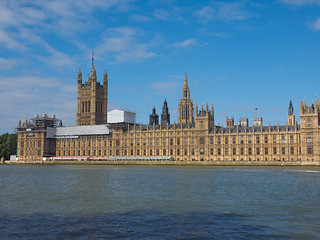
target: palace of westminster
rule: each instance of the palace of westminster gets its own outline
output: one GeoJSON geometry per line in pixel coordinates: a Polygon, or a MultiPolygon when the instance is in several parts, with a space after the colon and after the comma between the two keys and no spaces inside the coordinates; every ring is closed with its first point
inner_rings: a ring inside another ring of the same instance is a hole
{"type": "Polygon", "coordinates": [[[286,125],[264,126],[261,117],[254,119],[252,126],[248,126],[248,118],[240,118],[238,124],[234,123],[234,118],[226,118],[226,127],[215,125],[213,106],[194,107],[190,94],[186,73],[181,97],[178,107],[178,114],[177,123],[170,123],[170,116],[166,100],[164,102],[160,121],[154,107],[149,117],[149,124],[135,124],[135,113],[118,110],[107,112],[108,98],[108,77],[105,70],[102,86],[98,81],[94,64],[92,64],[92,69],[88,80],[83,83],[81,70],[79,69],[77,81],[77,111],[76,120],[77,126],[64,127],[61,120],[56,119],[55,115],[48,116],[45,114],[37,115],[33,118],[22,123],[20,119],[17,129],[18,139],[17,161],[23,163],[41,163],[45,161],[176,161],[234,162],[273,162],[320,165],[320,157],[319,133],[320,125],[320,103],[316,100],[310,107],[300,100],[300,126],[296,122],[292,102],[290,101],[286,125]]]}

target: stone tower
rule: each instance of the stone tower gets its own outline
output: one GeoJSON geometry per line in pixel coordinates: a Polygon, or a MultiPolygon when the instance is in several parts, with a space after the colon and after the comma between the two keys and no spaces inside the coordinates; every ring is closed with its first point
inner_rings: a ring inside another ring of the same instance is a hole
{"type": "Polygon", "coordinates": [[[320,103],[315,98],[315,102],[311,106],[307,106],[305,102],[300,101],[300,128],[301,150],[301,155],[302,161],[313,162],[320,162],[320,146],[319,142],[320,118],[320,103]]]}
{"type": "Polygon", "coordinates": [[[288,125],[290,126],[295,125],[295,117],[293,105],[291,99],[289,105],[288,109],[287,124],[288,125]]]}
{"type": "Polygon", "coordinates": [[[212,105],[210,110],[208,104],[206,104],[206,108],[204,109],[203,105],[199,111],[198,106],[196,106],[196,127],[199,129],[213,129],[214,127],[214,108],[212,105]]]}
{"type": "Polygon", "coordinates": [[[97,80],[96,72],[94,62],[94,54],[92,54],[92,68],[91,73],[88,79],[89,80],[82,84],[82,75],[80,67],[79,69],[77,83],[77,120],[76,122],[78,126],[83,125],[92,125],[107,124],[107,115],[108,93],[108,79],[106,69],[105,70],[103,81],[103,86],[97,80]]]}
{"type": "Polygon", "coordinates": [[[153,124],[158,125],[159,125],[159,117],[157,113],[156,115],[156,111],[155,107],[153,107],[152,112],[149,116],[149,125],[155,125],[153,124]]]}
{"type": "Polygon", "coordinates": [[[193,104],[190,98],[190,91],[188,85],[187,78],[187,74],[185,71],[185,78],[184,85],[182,91],[182,97],[179,103],[178,110],[178,116],[177,123],[180,124],[190,123],[194,123],[194,117],[193,113],[194,107],[193,109],[193,104]]]}
{"type": "Polygon", "coordinates": [[[165,99],[162,109],[161,120],[161,124],[164,125],[170,124],[170,116],[168,108],[166,99],[165,99]]]}

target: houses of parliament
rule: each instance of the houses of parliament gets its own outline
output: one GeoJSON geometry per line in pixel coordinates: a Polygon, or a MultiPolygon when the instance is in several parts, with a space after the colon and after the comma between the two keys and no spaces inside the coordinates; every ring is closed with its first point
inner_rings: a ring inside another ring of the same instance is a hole
{"type": "Polygon", "coordinates": [[[214,107],[206,105],[199,107],[191,101],[191,94],[188,84],[187,73],[185,73],[184,83],[181,93],[181,98],[178,104],[178,115],[176,124],[171,122],[167,100],[164,101],[160,120],[155,108],[152,109],[148,124],[135,124],[135,113],[119,110],[107,111],[108,101],[108,76],[105,69],[102,85],[98,80],[95,67],[93,63],[89,79],[83,83],[81,69],[79,69],[77,80],[77,107],[76,120],[77,126],[63,126],[61,120],[57,119],[55,115],[37,114],[31,119],[19,122],[17,128],[18,138],[17,163],[40,163],[52,161],[107,162],[128,162],[132,161],[144,163],[152,161],[188,163],[258,163],[263,164],[282,163],[292,163],[298,165],[319,165],[320,159],[319,131],[320,127],[320,104],[316,98],[314,104],[307,106],[305,102],[300,101],[300,126],[296,121],[292,102],[289,103],[286,125],[264,126],[261,116],[253,119],[253,125],[249,126],[247,118],[240,118],[236,125],[234,118],[226,118],[226,126],[215,126],[214,107]]]}

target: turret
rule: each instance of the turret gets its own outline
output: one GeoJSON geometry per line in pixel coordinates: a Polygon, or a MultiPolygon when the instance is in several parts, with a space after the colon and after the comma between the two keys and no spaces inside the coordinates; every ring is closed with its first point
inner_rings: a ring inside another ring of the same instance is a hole
{"type": "Polygon", "coordinates": [[[292,126],[295,124],[295,117],[293,105],[291,99],[289,105],[288,109],[287,124],[287,125],[292,126]]]}
{"type": "Polygon", "coordinates": [[[198,110],[198,106],[196,106],[196,127],[199,128],[212,129],[214,126],[214,116],[213,107],[212,105],[212,110],[209,110],[208,104],[206,104],[206,108],[204,110],[204,108],[202,105],[200,110],[198,110]]]}
{"type": "Polygon", "coordinates": [[[149,116],[149,125],[159,125],[159,117],[156,113],[156,111],[155,107],[153,107],[152,112],[149,116]]]}
{"type": "Polygon", "coordinates": [[[170,124],[170,116],[168,108],[166,99],[165,99],[162,109],[161,120],[161,124],[165,125],[170,124]]]}
{"type": "Polygon", "coordinates": [[[82,83],[82,76],[81,69],[79,66],[79,69],[77,81],[78,85],[81,85],[82,83]]]}

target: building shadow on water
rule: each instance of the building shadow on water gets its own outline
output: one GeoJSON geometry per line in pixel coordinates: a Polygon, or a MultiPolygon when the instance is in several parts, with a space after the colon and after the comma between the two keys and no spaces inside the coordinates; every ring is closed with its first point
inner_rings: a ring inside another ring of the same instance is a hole
{"type": "Polygon", "coordinates": [[[103,214],[89,217],[36,214],[25,216],[12,216],[5,214],[0,214],[0,239],[198,239],[288,239],[292,237],[281,234],[272,228],[265,226],[248,224],[247,219],[249,216],[231,213],[227,214],[218,214],[211,212],[188,212],[177,214],[169,214],[152,211],[132,211],[128,212],[103,214]]]}

